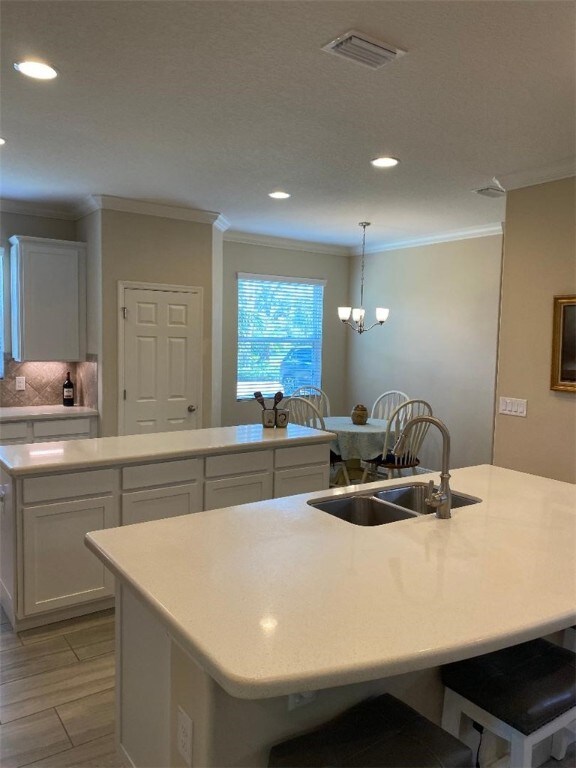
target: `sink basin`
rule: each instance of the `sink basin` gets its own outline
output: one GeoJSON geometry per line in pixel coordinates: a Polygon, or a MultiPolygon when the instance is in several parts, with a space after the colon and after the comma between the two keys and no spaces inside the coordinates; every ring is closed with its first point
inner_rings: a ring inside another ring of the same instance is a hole
{"type": "MultiPolygon", "coordinates": [[[[375,493],[375,497],[393,504],[413,511],[419,514],[429,514],[432,510],[424,503],[428,493],[427,483],[420,482],[391,488],[384,489],[375,493]]],[[[480,499],[453,491],[451,495],[451,508],[453,509],[481,502],[480,499]]]]}
{"type": "MultiPolygon", "coordinates": [[[[352,524],[364,526],[376,526],[416,517],[434,512],[425,502],[428,491],[427,483],[418,482],[388,488],[375,492],[362,494],[358,493],[351,495],[309,501],[308,504],[352,524]]],[[[452,509],[478,503],[481,499],[452,491],[452,509]]]]}
{"type": "Polygon", "coordinates": [[[415,517],[416,513],[404,508],[387,503],[369,495],[357,495],[314,502],[310,505],[352,524],[364,526],[375,526],[415,517]]]}

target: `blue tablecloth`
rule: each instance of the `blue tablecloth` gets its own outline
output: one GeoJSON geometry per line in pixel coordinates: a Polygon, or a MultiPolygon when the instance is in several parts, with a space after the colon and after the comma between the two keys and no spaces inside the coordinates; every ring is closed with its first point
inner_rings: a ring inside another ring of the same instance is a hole
{"type": "Polygon", "coordinates": [[[330,444],[330,449],[345,460],[358,459],[368,460],[374,458],[382,453],[387,425],[387,420],[381,419],[369,418],[365,425],[357,425],[353,424],[350,416],[331,416],[324,418],[326,430],[337,434],[337,439],[330,444]]]}

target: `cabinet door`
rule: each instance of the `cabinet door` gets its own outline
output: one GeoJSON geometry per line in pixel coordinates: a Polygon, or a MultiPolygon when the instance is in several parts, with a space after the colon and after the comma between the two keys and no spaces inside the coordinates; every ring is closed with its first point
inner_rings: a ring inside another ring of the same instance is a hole
{"type": "Polygon", "coordinates": [[[205,486],[205,501],[204,506],[206,510],[254,502],[272,498],[272,475],[268,473],[256,473],[250,475],[206,481],[205,486]]]}
{"type": "Polygon", "coordinates": [[[109,496],[28,507],[23,509],[24,615],[30,615],[94,600],[112,595],[114,591],[114,578],[97,558],[85,547],[84,538],[86,533],[118,525],[118,507],[116,499],[109,496]]]}
{"type": "Polygon", "coordinates": [[[329,464],[323,464],[291,469],[277,470],[274,474],[274,498],[327,489],[329,488],[329,464]]]}
{"type": "Polygon", "coordinates": [[[85,245],[80,243],[29,237],[11,237],[12,356],[18,361],[74,361],[83,360],[85,356],[86,317],[86,282],[85,245]]]}
{"type": "Polygon", "coordinates": [[[122,497],[122,525],[144,522],[182,515],[202,510],[201,486],[198,482],[178,486],[124,493],[122,497]]]}

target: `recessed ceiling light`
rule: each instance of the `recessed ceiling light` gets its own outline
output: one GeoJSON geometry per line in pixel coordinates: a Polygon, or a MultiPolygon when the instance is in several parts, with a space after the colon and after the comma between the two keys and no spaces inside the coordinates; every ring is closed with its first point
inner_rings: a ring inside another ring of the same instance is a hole
{"type": "Polygon", "coordinates": [[[1,138],[0,139],[0,146],[4,145],[6,143],[5,139],[1,138]]]}
{"type": "Polygon", "coordinates": [[[29,77],[36,79],[46,80],[56,78],[58,73],[53,67],[38,61],[22,61],[14,64],[14,68],[21,73],[29,77]]]}
{"type": "Polygon", "coordinates": [[[269,196],[274,199],[286,199],[290,197],[290,194],[283,191],[278,190],[271,193],[269,193],[269,196]]]}
{"type": "Polygon", "coordinates": [[[391,157],[379,157],[371,160],[371,164],[375,167],[380,168],[390,168],[398,165],[399,161],[398,159],[391,157]]]}

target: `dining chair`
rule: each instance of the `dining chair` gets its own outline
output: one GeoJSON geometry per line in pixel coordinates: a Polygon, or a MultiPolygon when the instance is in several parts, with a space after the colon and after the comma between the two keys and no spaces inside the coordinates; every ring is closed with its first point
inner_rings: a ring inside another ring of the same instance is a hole
{"type": "Polygon", "coordinates": [[[403,469],[412,469],[412,474],[416,474],[416,467],[420,464],[418,454],[429,428],[429,423],[418,423],[411,428],[407,436],[404,453],[400,456],[394,456],[392,450],[409,420],[417,416],[426,415],[432,415],[432,409],[429,403],[420,399],[412,399],[400,404],[393,412],[389,418],[383,446],[382,454],[364,463],[366,464],[361,482],[366,482],[369,475],[373,475],[373,479],[377,478],[378,469],[382,468],[386,471],[388,479],[393,477],[396,471],[401,478],[403,469]]]}
{"type": "Polygon", "coordinates": [[[330,416],[330,403],[327,394],[320,388],[310,385],[298,387],[291,395],[295,397],[302,397],[308,400],[315,406],[322,416],[330,416]]]}
{"type": "MultiPolygon", "coordinates": [[[[284,401],[283,405],[289,412],[289,421],[296,424],[322,430],[326,429],[324,418],[314,403],[304,397],[295,396],[291,396],[284,401]]],[[[345,461],[340,456],[330,449],[330,462],[331,466],[340,465],[339,468],[344,478],[346,485],[350,485],[350,481],[345,461]]]]}
{"type": "Polygon", "coordinates": [[[410,399],[406,393],[396,390],[391,390],[383,393],[374,402],[371,413],[371,418],[386,419],[387,421],[397,407],[410,399]]]}

